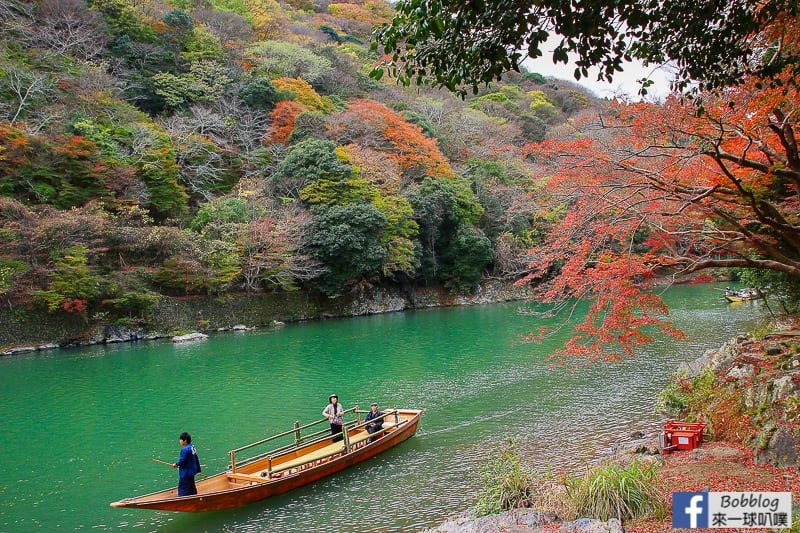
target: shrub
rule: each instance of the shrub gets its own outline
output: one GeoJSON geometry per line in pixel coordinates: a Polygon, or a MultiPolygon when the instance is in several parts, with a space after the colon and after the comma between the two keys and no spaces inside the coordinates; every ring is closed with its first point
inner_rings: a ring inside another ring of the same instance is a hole
{"type": "Polygon", "coordinates": [[[533,475],[521,462],[512,442],[508,447],[500,451],[499,455],[485,465],[481,473],[483,487],[478,500],[473,510],[477,516],[481,516],[498,513],[502,511],[517,508],[532,507],[533,501],[535,484],[533,475]]]}
{"type": "Polygon", "coordinates": [[[675,375],[671,383],[660,392],[657,401],[657,410],[673,418],[679,418],[685,415],[695,405],[705,405],[713,399],[716,393],[714,388],[715,376],[712,368],[706,368],[702,373],[690,380],[686,375],[675,375]]]}
{"type": "Polygon", "coordinates": [[[570,476],[566,481],[568,507],[571,515],[578,517],[585,516],[607,520],[611,518],[617,518],[621,521],[644,516],[653,515],[659,518],[663,517],[666,508],[654,484],[658,469],[656,464],[645,465],[635,459],[629,466],[623,466],[616,463],[589,469],[583,477],[570,476]]]}

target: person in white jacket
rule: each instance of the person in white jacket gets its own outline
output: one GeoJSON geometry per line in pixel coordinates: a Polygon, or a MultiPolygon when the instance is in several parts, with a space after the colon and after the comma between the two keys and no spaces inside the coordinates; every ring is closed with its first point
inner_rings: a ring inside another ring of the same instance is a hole
{"type": "Polygon", "coordinates": [[[342,433],[343,419],[343,407],[338,402],[338,396],[334,394],[329,396],[329,403],[323,411],[322,413],[330,422],[331,433],[333,436],[333,442],[337,442],[343,439],[342,433]]]}

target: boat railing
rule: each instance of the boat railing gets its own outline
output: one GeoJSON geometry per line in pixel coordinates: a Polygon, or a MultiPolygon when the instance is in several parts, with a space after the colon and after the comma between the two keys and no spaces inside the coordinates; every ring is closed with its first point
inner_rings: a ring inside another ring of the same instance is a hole
{"type": "Polygon", "coordinates": [[[309,446],[326,441],[330,439],[331,435],[330,430],[324,430],[310,435],[297,442],[264,452],[247,458],[236,463],[237,467],[245,466],[265,458],[270,458],[270,460],[275,457],[298,449],[302,447],[309,446]],[[311,438],[315,436],[317,438],[311,438]]]}
{"type": "MultiPolygon", "coordinates": [[[[390,416],[394,418],[394,424],[390,427],[384,427],[372,434],[375,435],[382,435],[392,428],[401,426],[409,421],[405,419],[401,420],[399,417],[399,411],[396,409],[388,409],[380,416],[368,421],[364,421],[349,428],[355,430],[364,428],[378,420],[385,420],[390,416]]],[[[370,411],[364,411],[361,413],[367,413],[370,411]]]]}
{"type": "MultiPolygon", "coordinates": [[[[231,459],[231,472],[236,473],[237,466],[243,466],[272,455],[283,453],[299,448],[301,444],[305,446],[324,441],[331,436],[329,429],[323,429],[304,436],[301,435],[301,431],[328,422],[327,417],[301,426],[296,420],[292,429],[235,449],[229,452],[231,459]],[[237,453],[256,447],[289,435],[293,435],[294,439],[293,443],[247,458],[237,463],[236,458],[237,453]]],[[[344,416],[349,413],[356,413],[357,421],[345,422],[344,426],[348,428],[360,420],[360,415],[357,405],[342,412],[344,416]]]]}
{"type": "MultiPolygon", "coordinates": [[[[268,476],[299,466],[272,469],[272,458],[305,447],[324,442],[330,439],[331,434],[328,428],[303,436],[301,431],[329,421],[324,418],[301,426],[296,421],[293,429],[272,436],[230,451],[231,463],[230,469],[231,473],[237,473],[237,468],[248,465],[263,459],[268,459],[268,476]],[[292,434],[295,442],[247,458],[237,462],[236,457],[237,453],[256,447],[292,434]]],[[[362,421],[361,415],[370,411],[360,411],[357,405],[343,412],[343,415],[354,412],[356,420],[345,421],[343,425],[343,434],[344,448],[327,455],[316,458],[310,462],[319,461],[344,452],[349,453],[351,448],[349,432],[363,428],[377,420],[385,420],[389,417],[394,417],[394,424],[390,427],[385,427],[373,434],[382,436],[393,427],[399,427],[408,421],[401,420],[396,409],[387,410],[381,416],[369,421],[362,421]]]]}
{"type": "MultiPolygon", "coordinates": [[[[339,455],[343,453],[350,453],[352,449],[350,438],[349,431],[354,430],[362,429],[378,420],[385,419],[390,416],[394,418],[394,424],[390,427],[385,427],[371,435],[383,435],[392,428],[396,428],[408,423],[407,419],[400,419],[398,410],[392,409],[386,411],[380,416],[368,421],[361,421],[359,414],[366,413],[370,411],[356,411],[357,419],[345,424],[347,431],[343,431],[343,447],[325,455],[317,456],[305,463],[288,465],[284,467],[272,468],[271,463],[268,468],[267,476],[271,478],[274,475],[290,470],[304,467],[306,465],[312,463],[321,462],[331,457],[339,455]]],[[[317,442],[321,442],[330,438],[330,432],[323,438],[317,442]]]]}

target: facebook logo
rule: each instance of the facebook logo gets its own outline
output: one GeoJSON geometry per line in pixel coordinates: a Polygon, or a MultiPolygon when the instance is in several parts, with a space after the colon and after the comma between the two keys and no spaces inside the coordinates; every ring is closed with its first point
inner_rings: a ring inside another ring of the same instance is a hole
{"type": "Polygon", "coordinates": [[[775,529],[791,528],[792,510],[792,492],[672,492],[673,516],[672,527],[678,529],[707,528],[722,528],[775,529]]]}
{"type": "Polygon", "coordinates": [[[709,493],[705,492],[672,492],[673,504],[672,528],[707,528],[709,523],[709,493]]]}

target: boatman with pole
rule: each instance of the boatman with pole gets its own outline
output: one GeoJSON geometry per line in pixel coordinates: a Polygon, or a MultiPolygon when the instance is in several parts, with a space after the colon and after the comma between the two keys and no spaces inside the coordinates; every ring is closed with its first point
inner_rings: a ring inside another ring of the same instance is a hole
{"type": "Polygon", "coordinates": [[[200,462],[195,447],[191,443],[191,435],[187,432],[183,432],[179,438],[180,444],[182,447],[178,461],[171,466],[179,469],[179,473],[178,496],[185,496],[197,494],[197,489],[195,483],[195,475],[201,472],[200,462]]]}

